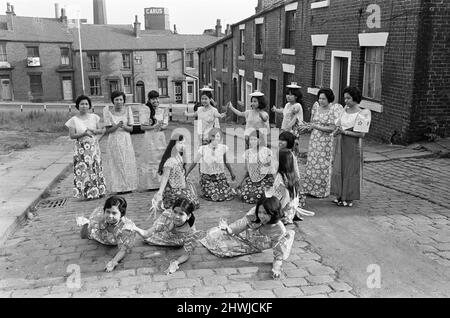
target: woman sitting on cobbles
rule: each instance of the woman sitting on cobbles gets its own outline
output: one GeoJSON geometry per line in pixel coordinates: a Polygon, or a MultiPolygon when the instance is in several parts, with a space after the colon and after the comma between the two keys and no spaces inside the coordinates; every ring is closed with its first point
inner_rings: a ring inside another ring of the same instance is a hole
{"type": "Polygon", "coordinates": [[[289,258],[294,239],[296,233],[292,230],[287,231],[281,220],[282,214],[280,201],[274,196],[269,198],[265,198],[254,207],[249,212],[245,217],[229,225],[222,219],[219,226],[208,231],[207,236],[200,241],[210,252],[219,257],[234,257],[258,253],[268,249],[273,249],[274,259],[272,272],[275,279],[280,278],[282,269],[282,262],[289,258]]]}
{"type": "Polygon", "coordinates": [[[151,228],[147,231],[137,228],[135,230],[145,241],[148,245],[176,247],[184,247],[185,253],[176,259],[170,262],[170,266],[166,271],[167,274],[171,274],[177,271],[180,265],[188,261],[196,245],[196,240],[200,238],[200,232],[195,229],[194,204],[185,198],[179,198],[174,202],[172,209],[164,211],[160,217],[156,220],[151,228]]]}
{"type": "Polygon", "coordinates": [[[135,230],[135,225],[132,221],[125,217],[127,206],[127,202],[122,196],[113,196],[107,199],[103,207],[96,208],[88,220],[83,217],[77,218],[77,224],[82,227],[81,234],[81,239],[87,239],[94,240],[102,244],[112,246],[118,246],[119,251],[115,256],[106,266],[105,271],[112,272],[118,264],[126,255],[130,253],[134,244],[136,235],[135,230]]]}

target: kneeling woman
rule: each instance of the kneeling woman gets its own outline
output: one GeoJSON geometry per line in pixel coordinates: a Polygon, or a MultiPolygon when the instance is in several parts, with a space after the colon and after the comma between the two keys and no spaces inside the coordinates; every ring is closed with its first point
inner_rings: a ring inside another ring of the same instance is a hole
{"type": "Polygon", "coordinates": [[[225,166],[227,167],[233,182],[236,178],[229,163],[227,163],[226,153],[228,152],[228,147],[222,144],[222,132],[218,129],[212,129],[209,134],[209,144],[200,147],[192,165],[188,168],[186,176],[194,169],[198,162],[200,162],[200,167],[201,177],[200,181],[203,197],[206,200],[216,202],[230,201],[234,199],[235,191],[230,187],[225,174],[225,166]]]}
{"type": "Polygon", "coordinates": [[[188,261],[195,247],[197,239],[200,239],[200,232],[194,228],[195,218],[193,214],[194,206],[192,202],[184,198],[178,198],[174,204],[171,210],[165,210],[159,218],[158,218],[150,229],[146,231],[138,228],[135,229],[138,234],[142,237],[148,245],[175,247],[184,247],[185,253],[175,260],[171,262],[169,267],[166,271],[167,274],[171,274],[175,272],[179,269],[179,265],[188,261]]]}
{"type": "Polygon", "coordinates": [[[281,272],[282,262],[288,259],[293,244],[295,233],[293,230],[287,231],[281,220],[281,205],[279,199],[272,197],[263,200],[244,217],[228,226],[225,221],[221,221],[219,227],[209,230],[207,236],[200,241],[210,252],[219,257],[233,257],[257,253],[261,252],[268,249],[273,249],[273,253],[274,257],[272,273],[274,278],[280,278],[281,272]]]}
{"type": "Polygon", "coordinates": [[[188,185],[185,174],[185,164],[183,158],[184,151],[185,149],[184,136],[180,135],[173,136],[166,149],[159,167],[159,173],[162,177],[159,190],[155,196],[155,201],[160,202],[162,201],[165,208],[171,208],[178,198],[183,197],[193,203],[196,210],[200,206],[198,198],[193,187],[188,185]]]}
{"type": "Polygon", "coordinates": [[[81,234],[81,238],[94,240],[102,244],[112,246],[118,246],[119,250],[115,256],[106,266],[105,271],[112,272],[121,260],[129,253],[130,253],[135,241],[135,226],[132,221],[125,217],[127,206],[127,202],[123,197],[117,196],[112,196],[106,200],[103,208],[99,207],[92,214],[89,219],[81,217],[77,219],[77,224],[82,227],[81,234]]]}
{"type": "Polygon", "coordinates": [[[255,204],[261,200],[264,196],[265,191],[269,189],[273,186],[274,180],[272,168],[272,153],[270,149],[262,145],[263,137],[258,130],[255,130],[249,134],[249,149],[245,151],[244,156],[247,170],[245,178],[241,183],[241,199],[248,204],[255,204]]]}

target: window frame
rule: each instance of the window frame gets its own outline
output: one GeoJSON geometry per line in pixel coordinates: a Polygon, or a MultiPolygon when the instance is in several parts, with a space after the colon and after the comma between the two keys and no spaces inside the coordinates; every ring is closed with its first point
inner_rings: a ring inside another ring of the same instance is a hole
{"type": "Polygon", "coordinates": [[[39,97],[44,95],[44,92],[42,80],[42,74],[28,74],[30,82],[30,91],[31,93],[34,97],[39,96],[39,97]],[[33,92],[33,87],[36,87],[36,83],[33,83],[32,79],[34,78],[39,78],[39,91],[37,92],[33,92]]]}
{"type": "Polygon", "coordinates": [[[228,66],[228,44],[223,44],[223,69],[226,69],[228,66]]]}
{"type": "Polygon", "coordinates": [[[8,60],[7,47],[7,43],[5,42],[0,42],[0,62],[7,62],[8,60]]]}
{"type": "Polygon", "coordinates": [[[123,76],[123,85],[124,93],[127,94],[132,94],[132,86],[133,88],[132,81],[132,77],[130,76],[123,76]],[[129,81],[128,86],[126,82],[126,81],[128,80],[129,81]],[[128,91],[127,89],[128,87],[128,91]]]}
{"type": "Polygon", "coordinates": [[[27,50],[27,57],[30,58],[40,58],[40,53],[39,46],[35,46],[29,45],[31,46],[26,46],[27,50]],[[32,49],[36,50],[34,52],[35,54],[30,55],[30,51],[28,50],[32,49]],[[37,51],[37,55],[36,53],[37,51]]]}
{"type": "Polygon", "coordinates": [[[384,65],[384,47],[379,46],[375,47],[365,47],[364,52],[364,63],[363,90],[362,94],[364,99],[367,99],[372,101],[381,102],[382,94],[382,77],[384,65]],[[375,50],[375,60],[368,61],[368,54],[369,50],[375,50]],[[367,73],[370,66],[374,66],[373,67],[374,74],[367,73]],[[368,80],[368,79],[371,74],[375,77],[368,80]],[[370,87],[370,83],[373,79],[373,87],[370,87]],[[376,59],[380,56],[380,60],[376,59]]]}
{"type": "Polygon", "coordinates": [[[90,96],[102,96],[102,91],[101,78],[97,76],[93,76],[89,77],[89,86],[90,96]],[[97,85],[92,85],[92,80],[94,80],[98,81],[97,85]],[[98,91],[97,93],[93,93],[93,89],[99,90],[98,91]]]}
{"type": "Polygon", "coordinates": [[[89,53],[88,55],[87,53],[88,65],[90,70],[93,71],[99,71],[100,69],[100,55],[97,53],[89,53]],[[95,62],[96,68],[92,67],[94,63],[92,61],[93,56],[96,60],[95,62]]]}
{"type": "Polygon", "coordinates": [[[131,57],[131,53],[122,53],[122,69],[125,70],[131,70],[131,61],[132,61],[131,57]]]}
{"type": "Polygon", "coordinates": [[[245,29],[240,29],[240,34],[239,39],[240,41],[239,46],[239,50],[240,56],[245,56],[245,29]]]}
{"type": "Polygon", "coordinates": [[[296,24],[297,14],[296,10],[285,11],[285,29],[284,44],[284,48],[287,49],[295,49],[295,44],[296,24]],[[291,18],[289,17],[294,16],[291,18]]]}
{"type": "Polygon", "coordinates": [[[158,77],[158,91],[160,95],[160,97],[169,97],[168,80],[168,78],[166,77],[158,77]],[[166,85],[165,87],[161,87],[165,85],[160,85],[161,83],[165,83],[166,85]],[[166,92],[164,94],[164,90],[165,88],[166,92]]]}
{"type": "Polygon", "coordinates": [[[60,59],[61,65],[65,66],[69,66],[71,65],[70,52],[70,48],[66,47],[62,47],[60,48],[61,56],[61,61],[60,59]],[[63,55],[64,50],[65,51],[67,51],[67,55],[63,55]],[[66,59],[67,59],[67,63],[64,63],[66,59]]]}
{"type": "Polygon", "coordinates": [[[168,56],[167,52],[159,52],[161,53],[157,53],[157,62],[156,69],[159,70],[168,70],[168,56]],[[160,56],[161,57],[164,56],[165,58],[165,60],[163,61],[160,60],[160,56]],[[162,64],[164,63],[165,65],[162,64]],[[163,67],[164,66],[166,67],[163,67]]]}
{"type": "Polygon", "coordinates": [[[264,53],[263,46],[264,48],[264,23],[257,23],[259,24],[254,24],[254,28],[255,32],[254,33],[255,47],[254,54],[257,55],[263,55],[264,53]],[[258,39],[259,41],[259,46],[258,43],[258,39]],[[259,47],[259,52],[258,50],[259,47]],[[259,35],[259,39],[258,37],[259,35]]]}
{"type": "Polygon", "coordinates": [[[324,46],[315,46],[314,49],[314,79],[313,83],[314,87],[319,88],[325,87],[324,86],[324,74],[326,58],[326,47],[324,46]],[[318,76],[319,65],[321,65],[320,84],[318,81],[318,76]],[[322,55],[319,59],[318,55],[323,52],[323,57],[322,55]]]}
{"type": "Polygon", "coordinates": [[[186,67],[189,68],[194,68],[194,52],[186,52],[186,67]]]}

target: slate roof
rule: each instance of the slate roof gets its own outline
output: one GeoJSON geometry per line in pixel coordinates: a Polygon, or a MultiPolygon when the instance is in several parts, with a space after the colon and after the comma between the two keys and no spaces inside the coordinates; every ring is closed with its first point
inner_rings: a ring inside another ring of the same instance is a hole
{"type": "Polygon", "coordinates": [[[65,25],[56,19],[27,17],[13,16],[13,30],[6,30],[7,15],[0,15],[0,40],[11,41],[42,42],[53,42],[62,43],[60,42],[68,43],[73,42],[73,35],[65,25]]]}
{"type": "MultiPolygon", "coordinates": [[[[177,49],[182,49],[186,46],[187,49],[195,49],[204,47],[216,41],[217,37],[205,35],[194,35],[174,34],[169,31],[150,31],[142,30],[139,38],[135,37],[133,25],[104,25],[82,24],[81,28],[82,50],[97,50],[102,51],[125,50],[177,49]]],[[[78,29],[72,29],[74,37],[74,48],[79,50],[78,35],[78,29]]]]}

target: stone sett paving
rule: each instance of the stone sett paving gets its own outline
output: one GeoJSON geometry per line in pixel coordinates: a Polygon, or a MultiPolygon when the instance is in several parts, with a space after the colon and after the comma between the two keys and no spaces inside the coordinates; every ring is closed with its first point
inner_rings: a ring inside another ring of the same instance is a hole
{"type": "MultiPolygon", "coordinates": [[[[76,216],[87,215],[103,201],[81,202],[71,198],[72,175],[70,174],[53,188],[48,199],[67,198],[68,202],[64,207],[54,208],[37,208],[38,217],[11,236],[0,250],[0,297],[144,297],[149,298],[172,297],[192,297],[196,298],[211,297],[267,298],[272,297],[355,297],[350,286],[339,278],[339,274],[333,268],[323,264],[322,259],[302,235],[301,231],[293,226],[297,233],[291,256],[284,264],[284,278],[275,282],[271,277],[271,268],[273,257],[271,250],[258,254],[228,259],[220,259],[211,254],[200,243],[188,262],[182,265],[180,270],[171,276],[166,276],[163,271],[167,268],[169,261],[179,255],[180,249],[160,248],[148,246],[139,241],[131,254],[126,257],[113,273],[107,273],[103,271],[105,264],[115,255],[116,249],[104,246],[92,241],[80,239],[75,220],[76,216]],[[71,265],[81,266],[81,289],[69,289],[65,281],[73,281],[71,265]],[[157,251],[162,253],[161,257],[147,259],[143,256],[157,251]]],[[[204,231],[218,224],[220,217],[233,221],[245,215],[251,206],[236,201],[217,204],[201,201],[201,209],[196,212],[196,225],[198,229],[204,231]]],[[[150,226],[147,213],[153,193],[147,192],[126,195],[129,207],[127,215],[139,226],[146,228],[150,226]]],[[[193,179],[197,178],[198,169],[194,169],[193,179]]],[[[238,177],[243,173],[236,168],[238,177]]]]}
{"type": "Polygon", "coordinates": [[[367,180],[389,188],[397,190],[429,201],[450,209],[450,197],[447,190],[450,189],[450,159],[406,159],[404,160],[397,160],[385,162],[366,164],[364,167],[364,178],[367,180]]]}

